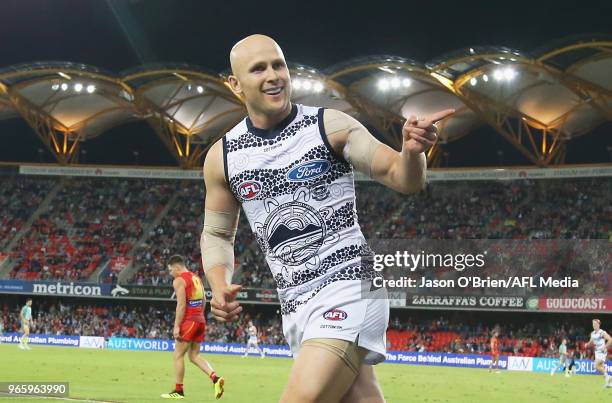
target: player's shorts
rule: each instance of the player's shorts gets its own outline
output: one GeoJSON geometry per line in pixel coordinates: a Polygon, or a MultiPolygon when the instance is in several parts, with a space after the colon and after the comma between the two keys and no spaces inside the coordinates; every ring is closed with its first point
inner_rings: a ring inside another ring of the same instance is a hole
{"type": "Polygon", "coordinates": [[[595,353],[595,361],[601,361],[605,362],[607,358],[607,352],[603,352],[597,351],[595,353]]]}
{"type": "Polygon", "coordinates": [[[189,342],[193,342],[202,343],[204,340],[206,326],[205,322],[196,322],[188,320],[187,321],[183,321],[180,327],[179,338],[180,341],[189,342]]]}
{"type": "Polygon", "coordinates": [[[283,332],[295,359],[298,354],[301,346],[304,341],[312,339],[337,339],[356,342],[358,346],[368,350],[363,362],[369,365],[374,365],[385,360],[386,346],[386,331],[389,319],[389,303],[386,289],[382,288],[374,291],[369,291],[369,281],[363,288],[361,280],[344,280],[334,282],[324,287],[310,300],[305,304],[298,307],[297,311],[283,316],[283,332]]]}
{"type": "Polygon", "coordinates": [[[247,342],[248,345],[253,345],[257,346],[258,344],[258,339],[256,338],[249,338],[247,342]]]}
{"type": "Polygon", "coordinates": [[[493,360],[495,360],[495,361],[499,360],[500,353],[499,351],[495,351],[491,353],[493,360]]]}
{"type": "Polygon", "coordinates": [[[22,324],[21,328],[23,333],[29,333],[30,331],[30,326],[27,324],[22,324]]]}

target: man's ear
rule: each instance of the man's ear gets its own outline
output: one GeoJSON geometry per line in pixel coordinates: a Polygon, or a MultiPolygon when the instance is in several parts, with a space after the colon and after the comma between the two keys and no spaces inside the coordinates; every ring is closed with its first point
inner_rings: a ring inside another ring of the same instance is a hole
{"type": "Polygon", "coordinates": [[[242,91],[240,83],[235,75],[231,75],[229,76],[228,77],[228,82],[230,87],[232,91],[238,95],[242,95],[242,91]]]}

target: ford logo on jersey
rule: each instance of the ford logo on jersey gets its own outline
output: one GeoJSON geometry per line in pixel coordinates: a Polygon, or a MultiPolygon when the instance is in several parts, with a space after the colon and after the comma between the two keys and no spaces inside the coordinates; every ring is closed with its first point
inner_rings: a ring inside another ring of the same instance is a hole
{"type": "Polygon", "coordinates": [[[329,170],[331,165],[329,161],[323,160],[313,160],[301,164],[291,169],[286,175],[288,180],[293,182],[306,181],[324,174],[329,170]]]}
{"type": "Polygon", "coordinates": [[[202,306],[202,300],[189,300],[188,303],[190,307],[197,307],[202,306]]]}
{"type": "Polygon", "coordinates": [[[345,320],[348,316],[348,314],[344,311],[337,309],[327,310],[323,315],[324,319],[334,321],[338,321],[345,320]]]}
{"type": "Polygon", "coordinates": [[[238,190],[241,197],[246,200],[250,200],[256,197],[260,192],[263,186],[259,182],[255,181],[247,181],[242,183],[238,186],[238,190]]]}

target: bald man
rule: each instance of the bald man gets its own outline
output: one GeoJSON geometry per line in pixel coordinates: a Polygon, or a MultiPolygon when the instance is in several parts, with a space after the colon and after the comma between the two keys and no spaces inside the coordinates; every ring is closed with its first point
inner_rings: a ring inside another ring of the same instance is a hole
{"type": "Polygon", "coordinates": [[[291,80],[282,50],[274,40],[264,35],[252,35],[238,42],[232,49],[230,55],[232,74],[228,79],[231,89],[244,100],[248,115],[211,147],[204,164],[204,176],[207,193],[205,203],[205,222],[201,240],[202,256],[206,275],[213,292],[211,311],[218,321],[233,321],[242,310],[235,298],[241,286],[231,283],[234,260],[233,247],[241,205],[276,281],[283,320],[283,330],[295,359],[281,402],[383,402],[384,398],[371,366],[385,360],[385,336],[389,312],[386,290],[373,287],[372,280],[377,274],[372,268],[373,254],[360,230],[355,209],[354,169],[401,193],[417,192],[424,187],[426,168],[425,153],[437,139],[435,122],[451,114],[453,110],[443,111],[425,119],[409,118],[403,128],[403,147],[399,153],[376,140],[358,121],[340,111],[291,104],[291,80]]]}

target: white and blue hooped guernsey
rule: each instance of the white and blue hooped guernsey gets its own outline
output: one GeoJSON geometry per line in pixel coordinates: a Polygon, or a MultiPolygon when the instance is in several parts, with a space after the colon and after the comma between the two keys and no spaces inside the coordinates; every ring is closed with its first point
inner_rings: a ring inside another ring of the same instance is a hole
{"type": "Polygon", "coordinates": [[[363,340],[363,329],[348,324],[365,319],[367,306],[361,292],[361,281],[373,278],[376,274],[371,267],[373,253],[368,246],[358,224],[355,202],[355,190],[352,166],[335,155],[327,139],[323,126],[323,109],[293,104],[291,114],[274,129],[264,130],[254,127],[248,117],[239,123],[223,137],[223,147],[225,176],[231,190],[242,207],[270,268],[278,289],[285,334],[295,354],[303,340],[310,338],[306,328],[291,329],[301,322],[312,322],[312,309],[320,304],[321,319],[329,322],[320,327],[325,336],[317,332],[313,337],[326,336],[354,341],[358,337],[363,340]],[[346,311],[353,304],[359,304],[363,305],[353,315],[346,311]],[[303,314],[308,316],[303,320],[297,317],[303,314]],[[337,317],[352,316],[351,320],[337,317]],[[330,313],[335,309],[342,313],[330,313]]]}

